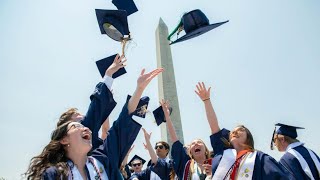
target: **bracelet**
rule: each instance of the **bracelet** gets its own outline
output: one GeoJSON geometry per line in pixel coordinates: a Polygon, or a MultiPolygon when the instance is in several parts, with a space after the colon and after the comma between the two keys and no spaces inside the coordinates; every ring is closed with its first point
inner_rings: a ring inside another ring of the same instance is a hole
{"type": "Polygon", "coordinates": [[[205,99],[202,101],[206,101],[211,99],[209,98],[205,99]]]}

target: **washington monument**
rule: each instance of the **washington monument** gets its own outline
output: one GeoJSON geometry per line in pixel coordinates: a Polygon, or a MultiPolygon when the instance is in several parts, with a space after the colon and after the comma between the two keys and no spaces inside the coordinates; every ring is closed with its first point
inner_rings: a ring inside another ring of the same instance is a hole
{"type": "MultiPolygon", "coordinates": [[[[181,142],[184,143],[183,133],[181,121],[180,112],[177,93],[176,86],[172,57],[171,50],[169,43],[167,39],[168,35],[168,29],[166,25],[160,17],[158,26],[156,30],[156,43],[157,63],[157,67],[161,67],[166,70],[158,76],[158,91],[160,100],[162,99],[169,100],[170,105],[173,109],[171,116],[172,121],[178,137],[181,142]]],[[[172,142],[167,131],[166,125],[167,124],[163,123],[160,125],[161,129],[161,139],[167,142],[172,146],[172,142]]]]}

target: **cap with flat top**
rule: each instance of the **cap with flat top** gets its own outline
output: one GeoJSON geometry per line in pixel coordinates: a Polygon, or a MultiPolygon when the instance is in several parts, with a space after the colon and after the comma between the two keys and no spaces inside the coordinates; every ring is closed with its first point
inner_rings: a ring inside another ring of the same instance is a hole
{"type": "Polygon", "coordinates": [[[133,0],[112,0],[112,3],[116,6],[118,10],[125,10],[127,12],[128,16],[138,11],[138,10],[133,0]]]}
{"type": "MultiPolygon", "coordinates": [[[[147,96],[145,96],[141,98],[136,109],[132,114],[139,117],[144,118],[145,118],[145,114],[146,115],[149,102],[150,98],[147,96]]],[[[129,94],[127,97],[127,101],[129,101],[131,97],[129,94]]]]}
{"type": "Polygon", "coordinates": [[[124,10],[110,10],[96,9],[96,14],[101,34],[106,34],[111,38],[116,41],[121,41],[126,38],[130,39],[130,35],[127,18],[127,12],[124,10]]]}
{"type": "MultiPolygon", "coordinates": [[[[101,76],[104,77],[106,71],[111,65],[114,61],[114,60],[117,55],[117,54],[110,56],[106,58],[96,61],[96,64],[98,69],[101,76]]],[[[116,72],[112,75],[112,78],[116,78],[126,73],[126,71],[124,67],[121,68],[116,72]]]]}
{"type": "Polygon", "coordinates": [[[128,165],[131,167],[134,165],[132,163],[136,160],[137,160],[141,161],[141,165],[142,165],[147,161],[145,160],[139,156],[138,155],[134,155],[134,157],[129,161],[128,165]]]}
{"type": "Polygon", "coordinates": [[[275,134],[278,134],[290,137],[291,138],[296,139],[298,135],[297,134],[297,129],[305,129],[302,127],[300,127],[288,125],[280,123],[276,123],[278,124],[275,124],[275,126],[281,126],[276,130],[276,127],[275,128],[272,136],[271,145],[271,149],[273,149],[274,138],[275,134]]]}
{"type": "Polygon", "coordinates": [[[219,23],[210,24],[208,19],[204,13],[200,10],[196,9],[194,10],[184,14],[180,21],[178,25],[168,37],[169,42],[170,41],[172,36],[177,32],[177,36],[182,30],[184,30],[186,34],[183,36],[170,43],[170,45],[187,40],[196,37],[209,31],[223,24],[228,22],[229,21],[217,22],[219,23]]]}
{"type": "MultiPolygon", "coordinates": [[[[163,109],[162,110],[162,106],[159,106],[158,108],[153,111],[153,113],[157,126],[159,126],[162,122],[166,122],[166,121],[163,109]]],[[[172,112],[172,108],[170,107],[169,107],[170,114],[170,116],[172,112]]]]}

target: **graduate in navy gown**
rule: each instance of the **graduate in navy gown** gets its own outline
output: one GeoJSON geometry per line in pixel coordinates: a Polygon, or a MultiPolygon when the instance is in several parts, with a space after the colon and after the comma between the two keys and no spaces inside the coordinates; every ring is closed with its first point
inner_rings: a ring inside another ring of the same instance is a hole
{"type": "Polygon", "coordinates": [[[231,132],[225,129],[220,129],[217,118],[210,100],[210,86],[207,90],[204,83],[198,83],[196,92],[204,104],[208,122],[210,126],[212,133],[210,137],[212,147],[215,155],[212,162],[212,179],[250,179],[268,180],[273,179],[293,179],[287,171],[270,156],[260,151],[255,150],[253,137],[250,131],[245,127],[241,125],[234,128],[231,132]]]}
{"type": "MultiPolygon", "coordinates": [[[[170,151],[170,146],[167,142],[163,141],[159,141],[155,143],[155,148],[154,148],[158,159],[159,159],[169,164],[173,161],[168,157],[168,155],[170,151]]],[[[150,180],[161,180],[161,179],[156,173],[152,171],[150,175],[150,180]]],[[[168,175],[174,177],[175,174],[174,173],[173,175],[174,171],[171,171],[172,175],[168,175]]],[[[150,162],[151,164],[151,161],[150,162]]]]}
{"type": "MultiPolygon", "coordinates": [[[[149,153],[151,160],[146,169],[145,169],[140,172],[137,172],[134,168],[135,172],[131,175],[131,180],[139,179],[140,180],[156,180],[155,178],[157,177],[153,176],[152,175],[152,174],[156,175],[158,178],[163,179],[169,179],[165,176],[168,176],[167,172],[166,174],[167,167],[168,169],[167,165],[170,165],[164,160],[166,159],[159,159],[151,144],[150,139],[152,133],[148,133],[144,128],[142,128],[146,142],[144,144],[145,149],[147,149],[149,153]],[[151,167],[154,167],[155,166],[159,167],[155,170],[151,167]],[[160,173],[159,175],[156,173],[160,173]],[[158,164],[159,161],[159,166],[158,164]]],[[[142,161],[143,163],[146,161],[142,161]]],[[[131,163],[132,165],[134,164],[132,163],[131,163]]]]}
{"type": "Polygon", "coordinates": [[[72,108],[65,112],[61,115],[57,124],[57,127],[68,121],[72,121],[79,122],[90,129],[92,132],[92,141],[93,149],[97,148],[98,146],[102,144],[102,140],[98,136],[98,132],[102,124],[108,117],[116,105],[117,103],[114,101],[112,92],[110,91],[112,86],[113,80],[112,76],[120,69],[124,67],[124,62],[127,60],[124,60],[124,56],[117,55],[110,66],[106,69],[105,74],[102,81],[96,85],[94,93],[90,97],[91,102],[89,106],[88,110],[85,116],[79,113],[76,108],[72,108]]]}
{"type": "Polygon", "coordinates": [[[304,128],[287,125],[279,123],[275,125],[280,127],[274,131],[271,144],[271,149],[273,149],[273,142],[277,149],[281,152],[285,152],[285,154],[281,157],[280,162],[296,179],[305,179],[320,180],[320,160],[318,156],[311,150],[305,147],[303,143],[296,139],[298,135],[297,134],[297,129],[304,129],[304,128]]]}
{"type": "Polygon", "coordinates": [[[145,74],[143,69],[137,81],[137,87],[135,92],[131,98],[125,104],[118,118],[113,124],[109,131],[106,139],[100,147],[92,151],[91,157],[87,155],[92,147],[92,134],[89,129],[78,122],[68,121],[57,127],[53,132],[51,136],[51,140],[48,145],[44,148],[41,154],[32,158],[28,169],[25,175],[27,179],[48,179],[52,180],[59,179],[91,179],[116,180],[123,179],[119,169],[120,165],[128,151],[132,145],[141,127],[141,125],[132,119],[132,114],[136,109],[141,96],[144,90],[153,78],[164,70],[160,68],[146,74],[145,74]]]}
{"type": "Polygon", "coordinates": [[[166,123],[169,134],[171,139],[173,143],[171,152],[172,160],[172,164],[167,164],[167,168],[165,173],[171,175],[170,179],[174,178],[172,171],[173,167],[176,175],[180,180],[194,180],[198,179],[203,180],[209,175],[211,175],[211,164],[205,164],[206,160],[210,158],[210,152],[206,145],[201,139],[197,139],[193,141],[188,147],[184,147],[184,145],[179,141],[177,136],[171,119],[169,113],[170,113],[169,106],[170,106],[168,101],[162,100],[161,104],[165,115],[166,123]]]}

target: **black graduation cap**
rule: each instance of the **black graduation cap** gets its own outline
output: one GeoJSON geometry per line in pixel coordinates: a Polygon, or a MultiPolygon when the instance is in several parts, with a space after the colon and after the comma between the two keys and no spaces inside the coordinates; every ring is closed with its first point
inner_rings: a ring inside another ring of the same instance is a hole
{"type": "MultiPolygon", "coordinates": [[[[147,96],[145,96],[141,98],[136,109],[132,114],[139,117],[144,118],[145,118],[145,114],[146,114],[150,98],[147,96]]],[[[127,100],[128,102],[131,97],[129,94],[127,97],[127,100]]]]}
{"type": "Polygon", "coordinates": [[[276,131],[276,127],[275,127],[272,138],[271,145],[271,149],[273,149],[273,143],[274,139],[273,139],[275,134],[279,134],[287,136],[292,138],[295,139],[297,138],[297,131],[295,130],[300,129],[305,129],[302,127],[298,127],[284,124],[280,123],[276,123],[278,124],[275,124],[275,126],[280,126],[276,131]]]}
{"type": "Polygon", "coordinates": [[[134,155],[134,156],[129,162],[128,164],[131,168],[132,166],[132,162],[136,160],[140,160],[142,164],[140,165],[142,165],[147,161],[145,160],[139,156],[138,155],[134,155]]]}
{"type": "Polygon", "coordinates": [[[112,3],[116,6],[118,10],[125,10],[127,12],[128,16],[138,11],[138,10],[133,0],[112,0],[112,3]]]}
{"type": "MultiPolygon", "coordinates": [[[[183,29],[184,30],[186,34],[173,42],[170,43],[170,45],[173,44],[180,42],[196,37],[213,29],[223,24],[229,22],[227,21],[220,22],[218,23],[210,24],[208,19],[204,13],[200,10],[199,9],[195,9],[195,10],[189,12],[183,15],[183,16],[179,24],[172,33],[168,36],[168,40],[170,40],[171,36],[174,35],[177,30],[181,30],[183,29]]],[[[179,34],[180,31],[177,33],[179,34]]]]}
{"type": "MultiPolygon", "coordinates": [[[[162,108],[162,106],[160,106],[152,112],[154,113],[153,114],[155,118],[157,125],[158,127],[162,122],[166,122],[164,112],[162,108]]],[[[170,116],[172,112],[172,108],[170,107],[169,107],[170,114],[170,116]]]]}
{"type": "Polygon", "coordinates": [[[276,126],[280,126],[278,130],[277,129],[276,134],[279,134],[284,135],[290,137],[294,139],[297,138],[297,131],[295,130],[300,129],[304,129],[303,127],[299,127],[287,125],[281,123],[278,123],[274,125],[276,126]]]}
{"type": "Polygon", "coordinates": [[[122,41],[126,35],[130,37],[130,35],[127,18],[127,12],[124,10],[109,10],[95,9],[96,13],[97,19],[101,33],[102,34],[106,34],[111,38],[116,41],[122,41]]]}
{"type": "MultiPolygon", "coordinates": [[[[98,68],[99,72],[102,77],[104,76],[106,71],[109,67],[114,61],[114,60],[117,55],[117,54],[110,56],[106,58],[96,61],[96,64],[98,68]]],[[[121,68],[116,72],[112,75],[112,78],[116,78],[126,73],[126,71],[124,67],[121,68]]]]}

